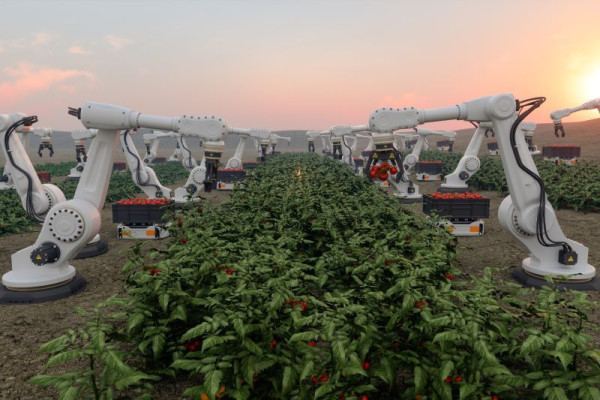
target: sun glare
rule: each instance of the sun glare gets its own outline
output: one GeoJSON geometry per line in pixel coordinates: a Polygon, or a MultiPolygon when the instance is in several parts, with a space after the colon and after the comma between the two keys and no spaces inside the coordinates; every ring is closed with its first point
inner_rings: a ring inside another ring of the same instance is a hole
{"type": "Polygon", "coordinates": [[[597,68],[589,75],[582,81],[583,87],[582,89],[585,96],[585,101],[593,99],[600,97],[600,68],[597,68]]]}

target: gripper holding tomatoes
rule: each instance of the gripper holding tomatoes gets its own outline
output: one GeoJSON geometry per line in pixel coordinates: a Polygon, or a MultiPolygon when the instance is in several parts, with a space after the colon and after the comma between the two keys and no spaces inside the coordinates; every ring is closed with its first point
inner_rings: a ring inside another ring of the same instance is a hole
{"type": "Polygon", "coordinates": [[[383,108],[375,110],[370,116],[369,123],[371,132],[384,133],[413,128],[423,123],[458,119],[475,122],[490,122],[496,134],[502,163],[510,194],[501,203],[498,214],[500,224],[528,249],[530,255],[522,261],[522,269],[530,277],[567,276],[569,282],[575,284],[592,281],[596,276],[596,269],[588,263],[588,248],[577,242],[566,237],[560,227],[553,208],[542,191],[543,185],[523,135],[517,134],[518,125],[522,119],[541,104],[545,99],[539,98],[517,101],[512,94],[499,94],[479,98],[453,106],[426,110],[409,107],[401,109],[397,108],[383,108]],[[519,111],[526,108],[521,117],[519,111]]]}
{"type": "Polygon", "coordinates": [[[576,112],[586,110],[591,110],[596,109],[600,113],[600,98],[597,98],[584,103],[578,106],[570,108],[562,109],[554,111],[550,114],[550,118],[553,120],[555,136],[559,138],[559,131],[562,137],[566,136],[564,128],[562,124],[562,119],[576,112]]]}
{"type": "Polygon", "coordinates": [[[104,205],[114,158],[121,130],[143,128],[173,131],[184,135],[198,137],[213,143],[222,143],[229,130],[227,124],[218,117],[201,117],[195,116],[167,117],[143,114],[120,106],[93,102],[87,102],[80,108],[69,108],[69,114],[77,117],[86,128],[99,130],[91,144],[87,163],[72,200],[57,202],[48,212],[39,236],[34,244],[18,251],[12,255],[12,270],[2,277],[2,282],[7,288],[19,290],[40,290],[49,286],[63,286],[75,277],[76,271],[70,263],[84,246],[98,234],[101,224],[100,212],[104,205]],[[43,255],[38,259],[36,255],[43,255]]]}

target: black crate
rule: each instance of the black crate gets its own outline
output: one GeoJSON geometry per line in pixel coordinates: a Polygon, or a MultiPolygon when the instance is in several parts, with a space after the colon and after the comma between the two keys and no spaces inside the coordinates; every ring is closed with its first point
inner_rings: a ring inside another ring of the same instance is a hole
{"type": "Polygon", "coordinates": [[[243,169],[247,170],[251,170],[253,169],[261,163],[258,162],[243,162],[243,169]]]}
{"type": "Polygon", "coordinates": [[[114,162],[113,165],[113,171],[124,171],[126,168],[126,163],[124,162],[114,162]]]}
{"type": "Polygon", "coordinates": [[[125,225],[149,225],[162,222],[162,217],[167,212],[168,204],[157,205],[145,204],[120,204],[114,203],[112,206],[112,215],[113,223],[121,223],[125,225]]]}
{"type": "Polygon", "coordinates": [[[426,214],[437,213],[437,215],[458,218],[470,218],[474,219],[483,218],[489,218],[490,200],[485,198],[479,199],[437,199],[425,194],[423,197],[423,212],[426,214]]]}
{"type": "Polygon", "coordinates": [[[361,156],[364,158],[368,159],[372,153],[372,151],[362,151],[361,156]]]}
{"type": "Polygon", "coordinates": [[[442,173],[443,165],[443,161],[419,161],[416,166],[416,173],[424,173],[432,175],[437,175],[442,173]]]}
{"type": "Polygon", "coordinates": [[[452,146],[453,142],[454,141],[446,140],[440,140],[442,141],[437,141],[436,145],[440,147],[447,146],[452,146]]]}
{"type": "Polygon", "coordinates": [[[355,166],[358,167],[363,167],[364,165],[364,160],[361,158],[354,158],[353,161],[355,166]]]}
{"type": "Polygon", "coordinates": [[[219,169],[217,172],[217,181],[228,182],[237,182],[245,178],[245,171],[242,169],[219,169]]]}
{"type": "Polygon", "coordinates": [[[545,157],[552,158],[557,157],[567,159],[575,158],[580,156],[580,146],[544,146],[542,150],[542,155],[545,157]]]}
{"type": "Polygon", "coordinates": [[[157,157],[152,161],[154,165],[155,164],[160,164],[165,163],[167,162],[166,157],[157,157]]]}
{"type": "Polygon", "coordinates": [[[497,142],[491,142],[487,144],[487,146],[488,150],[493,151],[498,150],[498,146],[497,142]]]}

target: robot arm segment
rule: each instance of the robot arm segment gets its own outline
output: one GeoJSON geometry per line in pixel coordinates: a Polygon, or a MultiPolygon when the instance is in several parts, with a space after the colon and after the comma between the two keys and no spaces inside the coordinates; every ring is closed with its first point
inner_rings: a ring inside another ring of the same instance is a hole
{"type": "Polygon", "coordinates": [[[588,110],[597,109],[600,113],[600,98],[597,98],[584,103],[578,106],[572,108],[568,108],[554,111],[550,114],[550,118],[552,119],[554,124],[555,136],[558,137],[560,132],[563,138],[565,134],[564,128],[562,124],[562,119],[576,112],[584,110],[588,110]]]}

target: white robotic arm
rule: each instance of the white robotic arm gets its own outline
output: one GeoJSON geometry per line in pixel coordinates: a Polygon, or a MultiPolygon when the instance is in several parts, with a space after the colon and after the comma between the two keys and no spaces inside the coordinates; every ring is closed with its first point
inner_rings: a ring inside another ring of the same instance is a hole
{"type": "MultiPolygon", "coordinates": [[[[436,131],[427,129],[417,128],[413,134],[417,137],[417,141],[411,153],[405,157],[403,164],[404,168],[404,172],[407,176],[419,161],[420,154],[425,146],[425,141],[427,136],[431,135],[442,136],[450,138],[454,138],[456,134],[455,132],[447,131],[436,131]]],[[[394,136],[406,135],[410,135],[410,132],[395,132],[394,136]]]]}
{"type": "Polygon", "coordinates": [[[285,137],[278,135],[274,133],[271,133],[269,139],[270,143],[270,147],[267,153],[268,154],[273,154],[275,153],[275,149],[277,145],[279,140],[287,141],[288,143],[288,147],[291,142],[291,138],[289,137],[285,137]]]}
{"type": "Polygon", "coordinates": [[[19,136],[13,133],[24,132],[31,130],[29,126],[37,121],[37,116],[27,117],[19,112],[8,115],[0,115],[0,145],[7,161],[5,167],[5,174],[11,177],[13,185],[21,200],[22,205],[31,219],[39,222],[43,221],[46,214],[54,204],[65,200],[64,195],[60,189],[54,185],[41,183],[19,136]]]}
{"type": "Polygon", "coordinates": [[[147,165],[151,165],[153,161],[157,156],[158,149],[160,144],[160,138],[169,136],[165,133],[160,131],[154,131],[148,134],[144,134],[143,137],[146,148],[146,154],[144,158],[144,163],[147,165]]]}
{"type": "Polygon", "coordinates": [[[243,154],[247,140],[251,138],[256,141],[261,140],[268,140],[271,134],[269,130],[265,129],[250,129],[230,128],[228,133],[238,134],[240,138],[238,145],[234,154],[228,161],[225,167],[227,169],[235,169],[242,168],[243,164],[242,160],[243,154]]]}
{"type": "Polygon", "coordinates": [[[180,149],[181,149],[182,161],[183,166],[190,171],[197,167],[197,163],[191,152],[191,151],[187,144],[182,134],[176,135],[178,144],[180,149]]]}
{"type": "Polygon", "coordinates": [[[519,123],[546,99],[540,98],[530,99],[519,102],[510,93],[491,96],[478,98],[455,106],[426,110],[412,108],[400,109],[379,109],[372,113],[370,119],[370,128],[376,132],[388,132],[406,128],[413,128],[421,123],[457,119],[478,122],[488,121],[492,123],[501,153],[501,158],[510,193],[501,204],[499,211],[499,220],[502,226],[520,241],[530,251],[530,256],[523,261],[522,265],[527,274],[541,276],[570,276],[570,281],[580,282],[592,279],[596,274],[595,268],[588,264],[588,248],[564,236],[552,207],[547,201],[545,190],[523,136],[516,133],[519,123]]]}
{"type": "Polygon", "coordinates": [[[53,133],[52,129],[48,128],[34,127],[31,131],[37,136],[41,138],[41,142],[38,149],[38,153],[41,158],[42,154],[42,149],[48,149],[52,158],[54,152],[52,143],[51,138],[53,133]]]}
{"type": "Polygon", "coordinates": [[[124,130],[120,136],[120,142],[129,168],[131,172],[132,178],[135,184],[145,193],[148,198],[171,198],[171,190],[168,188],[161,185],[154,171],[151,167],[147,166],[143,163],[132,139],[132,132],[129,130],[124,130]]]}
{"type": "Polygon", "coordinates": [[[468,184],[465,182],[478,171],[480,167],[480,161],[478,157],[478,153],[484,138],[485,132],[491,130],[492,126],[491,122],[481,122],[477,127],[469,143],[467,148],[454,171],[445,177],[445,182],[440,186],[440,191],[463,192],[468,190],[468,184]]]}
{"type": "Polygon", "coordinates": [[[207,140],[216,141],[222,140],[227,132],[227,126],[222,120],[214,117],[198,117],[186,116],[174,118],[142,114],[122,107],[109,104],[88,102],[78,109],[70,108],[69,114],[77,117],[86,128],[97,128],[98,132],[91,145],[87,164],[78,185],[73,199],[56,204],[49,210],[38,238],[34,244],[23,249],[12,255],[12,270],[2,276],[2,282],[8,289],[25,290],[36,290],[50,285],[59,286],[68,283],[75,275],[75,268],[69,264],[83,246],[91,240],[99,231],[101,223],[100,212],[104,204],[112,169],[112,163],[121,131],[128,129],[144,128],[175,131],[186,135],[199,136],[207,140]]]}
{"type": "Polygon", "coordinates": [[[562,119],[576,112],[584,110],[590,110],[597,109],[600,113],[600,98],[596,98],[598,99],[591,100],[580,105],[572,108],[568,108],[554,111],[550,114],[550,117],[553,121],[554,125],[554,129],[556,137],[558,137],[560,131],[564,138],[565,134],[564,128],[562,124],[562,119]]]}
{"type": "Polygon", "coordinates": [[[98,131],[94,129],[78,129],[71,131],[71,135],[75,145],[77,165],[70,170],[70,175],[66,178],[69,180],[77,180],[79,179],[87,161],[87,152],[85,146],[85,140],[94,138],[98,131]]]}

